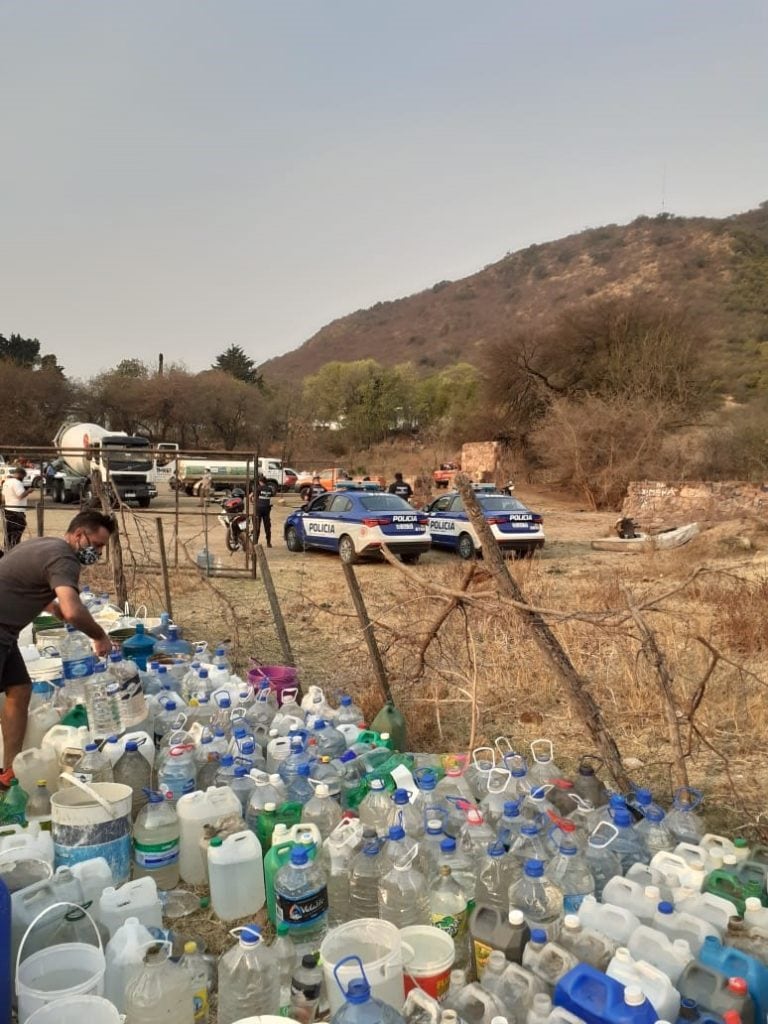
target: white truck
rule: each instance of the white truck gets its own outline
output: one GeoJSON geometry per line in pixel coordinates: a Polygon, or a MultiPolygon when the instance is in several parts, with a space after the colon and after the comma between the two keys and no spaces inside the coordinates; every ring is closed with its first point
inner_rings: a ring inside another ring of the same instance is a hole
{"type": "MultiPolygon", "coordinates": [[[[185,491],[189,496],[197,493],[201,479],[206,469],[210,470],[213,490],[221,490],[233,487],[244,487],[253,484],[255,472],[254,461],[218,459],[214,456],[202,459],[180,459],[178,463],[178,476],[170,479],[170,486],[185,491]]],[[[283,489],[287,481],[285,472],[281,460],[270,457],[259,457],[258,462],[258,472],[265,477],[273,494],[283,489]]]]}
{"type": "Polygon", "coordinates": [[[149,441],[142,437],[112,431],[93,423],[64,423],[53,440],[59,456],[54,464],[55,474],[46,480],[46,485],[54,501],[66,503],[90,498],[92,494],[91,473],[98,468],[105,486],[110,490],[113,499],[147,508],[157,493],[155,482],[155,463],[149,441]]]}

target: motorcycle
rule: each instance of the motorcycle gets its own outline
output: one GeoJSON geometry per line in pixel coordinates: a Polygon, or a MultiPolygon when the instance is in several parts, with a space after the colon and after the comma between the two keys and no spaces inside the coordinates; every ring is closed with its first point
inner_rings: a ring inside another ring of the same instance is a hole
{"type": "Polygon", "coordinates": [[[217,517],[218,522],[225,528],[227,549],[231,552],[241,550],[246,551],[248,544],[248,516],[245,510],[245,492],[237,488],[232,491],[230,496],[221,500],[222,513],[217,517]]]}

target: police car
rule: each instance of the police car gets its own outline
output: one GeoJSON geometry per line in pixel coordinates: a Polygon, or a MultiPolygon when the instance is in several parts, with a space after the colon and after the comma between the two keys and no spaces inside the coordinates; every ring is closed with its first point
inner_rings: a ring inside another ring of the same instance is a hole
{"type": "MultiPolygon", "coordinates": [[[[542,516],[531,511],[516,498],[506,494],[477,489],[476,497],[495,538],[503,550],[511,550],[519,557],[532,553],[543,545],[545,539],[542,516]]],[[[463,499],[459,493],[450,493],[437,499],[427,508],[431,538],[434,547],[457,551],[462,558],[471,559],[481,552],[482,545],[464,507],[463,499]]]]}
{"type": "Polygon", "coordinates": [[[338,552],[342,561],[351,564],[364,557],[377,555],[384,544],[404,562],[415,562],[431,547],[427,514],[415,509],[400,497],[386,493],[373,493],[355,490],[347,490],[340,492],[329,492],[316,497],[308,506],[289,515],[285,522],[284,537],[289,551],[298,552],[311,548],[317,548],[338,552]]]}

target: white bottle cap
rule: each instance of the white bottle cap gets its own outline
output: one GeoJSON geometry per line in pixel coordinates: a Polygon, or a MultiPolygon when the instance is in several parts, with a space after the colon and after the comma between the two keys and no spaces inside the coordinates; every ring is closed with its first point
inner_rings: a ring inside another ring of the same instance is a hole
{"type": "MultiPolygon", "coordinates": [[[[503,1016],[496,1016],[491,1019],[491,1024],[508,1024],[507,1018],[503,1016]]],[[[443,1020],[445,1020],[445,1014],[443,1014],[443,1020]]]]}
{"type": "Polygon", "coordinates": [[[723,858],[723,864],[729,866],[735,865],[737,862],[737,857],[732,854],[725,854],[723,858]]]}
{"type": "Polygon", "coordinates": [[[673,949],[688,957],[691,956],[690,944],[687,940],[679,938],[673,940],[673,949]]]}
{"type": "Polygon", "coordinates": [[[327,784],[321,782],[317,786],[315,792],[315,796],[322,798],[328,798],[330,794],[327,784]]]}
{"type": "Polygon", "coordinates": [[[566,914],[563,923],[565,928],[572,931],[579,930],[581,926],[581,922],[577,914],[566,914]]]}
{"type": "MultiPolygon", "coordinates": [[[[273,802],[266,802],[263,808],[267,811],[272,811],[276,810],[276,804],[273,802]]],[[[275,828],[279,827],[276,824],[275,828]]]]}
{"type": "Polygon", "coordinates": [[[635,985],[630,985],[625,988],[624,995],[625,1004],[629,1006],[641,1006],[645,1001],[645,997],[641,989],[635,985]]]}
{"type": "Polygon", "coordinates": [[[432,829],[442,828],[442,821],[439,819],[429,819],[427,822],[427,828],[432,829]]]}
{"type": "Polygon", "coordinates": [[[511,909],[508,914],[508,922],[514,926],[521,926],[524,922],[524,915],[522,911],[518,909],[511,909]]]}
{"type": "Polygon", "coordinates": [[[752,896],[746,898],[745,903],[745,909],[749,911],[757,911],[762,909],[762,904],[760,898],[752,896]]]}
{"type": "Polygon", "coordinates": [[[661,895],[659,887],[654,885],[649,885],[645,887],[644,892],[645,897],[652,900],[653,900],[656,905],[661,899],[661,895]]]}
{"type": "Polygon", "coordinates": [[[628,948],[624,947],[619,947],[616,949],[615,958],[618,960],[625,963],[632,963],[633,959],[630,952],[628,948]]]}

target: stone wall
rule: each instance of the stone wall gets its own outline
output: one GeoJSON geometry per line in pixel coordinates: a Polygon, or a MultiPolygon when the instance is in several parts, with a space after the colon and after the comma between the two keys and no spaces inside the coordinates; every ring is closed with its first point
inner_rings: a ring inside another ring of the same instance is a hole
{"type": "Polygon", "coordinates": [[[668,483],[657,481],[631,482],[622,506],[622,515],[632,517],[644,530],[656,530],[679,526],[695,521],[715,521],[736,518],[746,515],[768,516],[768,485],[756,485],[736,481],[668,483]]]}
{"type": "Polygon", "coordinates": [[[497,477],[500,472],[500,465],[501,447],[498,442],[489,441],[487,442],[467,443],[462,446],[461,459],[462,471],[468,474],[471,480],[475,482],[489,482],[498,483],[497,477]]]}

